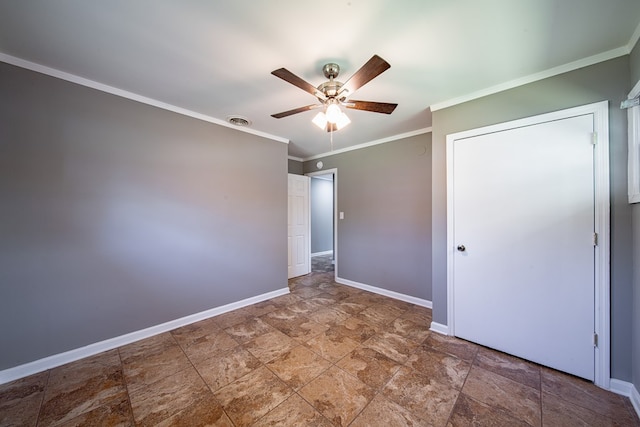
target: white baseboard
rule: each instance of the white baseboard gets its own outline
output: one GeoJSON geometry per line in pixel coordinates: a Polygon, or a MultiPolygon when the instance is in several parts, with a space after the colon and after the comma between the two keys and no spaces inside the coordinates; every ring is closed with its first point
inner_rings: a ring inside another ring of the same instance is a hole
{"type": "Polygon", "coordinates": [[[0,371],[0,385],[12,381],[68,363],[128,344],[202,320],[273,298],[290,293],[288,287],[277,290],[211,309],[137,331],[88,345],[83,347],[50,356],[18,366],[0,371]]]}
{"type": "Polygon", "coordinates": [[[637,388],[636,387],[632,387],[630,398],[632,404],[639,418],[640,418],[640,394],[637,388]]]}
{"type": "Polygon", "coordinates": [[[311,257],[318,256],[328,255],[332,255],[333,254],[333,250],[330,250],[326,251],[319,252],[313,253],[311,253],[311,257]]]}
{"type": "Polygon", "coordinates": [[[445,325],[432,321],[430,328],[431,331],[444,335],[449,335],[449,329],[447,325],[445,325]]]}
{"type": "Polygon", "coordinates": [[[629,397],[634,408],[640,418],[640,394],[633,384],[629,382],[623,381],[616,379],[610,379],[610,386],[609,390],[617,394],[629,397]]]}
{"type": "Polygon", "coordinates": [[[353,287],[371,292],[410,303],[427,308],[432,308],[432,302],[430,301],[392,291],[377,287],[356,282],[346,279],[336,277],[335,280],[338,283],[353,287]]]}

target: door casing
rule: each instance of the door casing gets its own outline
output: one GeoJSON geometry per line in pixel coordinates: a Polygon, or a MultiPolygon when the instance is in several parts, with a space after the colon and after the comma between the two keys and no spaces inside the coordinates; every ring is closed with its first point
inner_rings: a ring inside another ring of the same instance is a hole
{"type": "Polygon", "coordinates": [[[593,114],[594,124],[594,159],[595,177],[594,181],[595,219],[594,229],[598,236],[598,244],[595,248],[595,298],[594,312],[595,323],[594,328],[599,340],[595,349],[595,384],[603,388],[610,389],[610,277],[609,273],[610,257],[609,144],[608,113],[608,101],[600,102],[480,128],[447,135],[446,140],[447,172],[447,318],[448,325],[447,330],[448,335],[455,335],[454,312],[455,308],[454,293],[454,259],[455,251],[453,214],[454,210],[453,185],[453,172],[454,168],[453,147],[456,140],[567,118],[579,115],[593,114]]]}

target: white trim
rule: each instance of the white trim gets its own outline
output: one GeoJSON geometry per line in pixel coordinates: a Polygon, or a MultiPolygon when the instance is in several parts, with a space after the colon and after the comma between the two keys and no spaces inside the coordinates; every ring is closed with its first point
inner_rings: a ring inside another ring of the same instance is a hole
{"type": "Polygon", "coordinates": [[[632,387],[630,398],[632,404],[635,410],[639,418],[640,416],[640,393],[639,393],[637,388],[636,387],[632,387]]]}
{"type": "Polygon", "coordinates": [[[453,198],[453,145],[455,140],[556,120],[582,115],[594,114],[594,130],[597,134],[597,143],[594,148],[595,168],[595,230],[598,234],[598,244],[595,248],[595,331],[598,335],[598,346],[595,350],[595,385],[609,389],[610,377],[610,211],[609,176],[609,157],[608,100],[590,104],[480,128],[446,135],[447,182],[447,322],[451,335],[455,335],[454,312],[455,303],[454,298],[454,239],[453,217],[454,213],[453,198]]]}
{"type": "Polygon", "coordinates": [[[304,158],[304,161],[309,161],[347,152],[361,149],[377,145],[395,141],[406,138],[432,132],[432,127],[428,127],[413,131],[384,138],[356,145],[333,151],[304,158]]]}
{"type": "Polygon", "coordinates": [[[503,83],[455,98],[434,104],[430,106],[432,112],[470,101],[490,95],[507,90],[565,73],[629,54],[630,50],[627,46],[624,46],[566,64],[503,83]]]}
{"type": "Polygon", "coordinates": [[[610,384],[610,391],[620,395],[628,397],[630,400],[634,409],[640,418],[640,394],[632,383],[616,379],[611,379],[610,384]]]}
{"type": "Polygon", "coordinates": [[[53,368],[87,357],[122,346],[202,320],[286,294],[290,292],[288,288],[282,288],[277,290],[211,309],[123,335],[95,343],[86,346],[61,353],[11,368],[0,371],[0,384],[2,384],[53,368]]]}
{"type": "Polygon", "coordinates": [[[447,325],[445,325],[432,321],[431,323],[430,330],[436,333],[438,333],[444,335],[449,335],[450,330],[449,329],[447,325]]]}
{"type": "Polygon", "coordinates": [[[104,84],[75,75],[59,70],[11,56],[0,52],[0,61],[19,67],[57,78],[124,98],[159,108],[179,114],[236,130],[287,144],[290,143],[288,139],[249,128],[236,126],[231,124],[226,121],[157,100],[141,95],[104,84]]]}
{"type": "Polygon", "coordinates": [[[610,386],[609,390],[614,393],[624,396],[631,397],[632,389],[634,388],[632,383],[612,378],[610,382],[610,386]]]}
{"type": "Polygon", "coordinates": [[[288,160],[292,160],[300,162],[304,162],[304,159],[302,158],[289,155],[287,156],[288,160]]]}
{"type": "MultiPolygon", "coordinates": [[[[627,109],[628,129],[628,203],[640,203],[640,106],[635,106],[627,109]]],[[[633,99],[640,96],[640,82],[639,80],[628,95],[627,99],[633,99]]]]}
{"type": "Polygon", "coordinates": [[[420,306],[432,309],[432,301],[427,300],[407,295],[381,288],[337,277],[335,282],[342,284],[374,293],[420,306]]]}
{"type": "Polygon", "coordinates": [[[640,23],[639,23],[631,37],[627,45],[627,49],[628,53],[632,53],[631,52],[640,38],[640,23]]]}
{"type": "Polygon", "coordinates": [[[319,252],[313,253],[311,253],[311,257],[318,256],[328,255],[332,255],[333,254],[333,250],[330,250],[326,251],[319,252]]]}
{"type": "MultiPolygon", "coordinates": [[[[338,168],[332,168],[324,170],[304,174],[311,178],[311,177],[323,175],[333,174],[333,191],[334,199],[333,203],[334,209],[334,218],[333,222],[334,226],[334,234],[333,249],[334,258],[333,256],[334,266],[334,280],[336,280],[338,276],[338,204],[338,168]]],[[[309,209],[309,223],[311,213],[309,209]]]]}

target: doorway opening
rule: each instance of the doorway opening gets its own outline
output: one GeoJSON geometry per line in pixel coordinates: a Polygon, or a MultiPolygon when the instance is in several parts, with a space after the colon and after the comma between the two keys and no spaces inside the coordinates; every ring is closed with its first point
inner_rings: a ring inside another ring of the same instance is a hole
{"type": "Polygon", "coordinates": [[[337,270],[336,261],[337,234],[336,219],[336,205],[337,169],[331,169],[307,174],[310,178],[310,227],[311,231],[310,240],[310,259],[311,271],[324,273],[331,272],[335,275],[337,270]]]}

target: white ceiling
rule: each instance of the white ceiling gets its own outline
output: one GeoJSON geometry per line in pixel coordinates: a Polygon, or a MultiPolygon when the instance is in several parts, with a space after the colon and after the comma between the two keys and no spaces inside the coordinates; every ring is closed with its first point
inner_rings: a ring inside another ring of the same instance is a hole
{"type": "Polygon", "coordinates": [[[353,123],[333,135],[335,150],[414,132],[431,127],[431,105],[443,105],[481,93],[486,93],[558,71],[627,54],[639,36],[640,0],[333,0],[317,1],[295,0],[107,0],[0,0],[0,59],[10,62],[17,58],[117,88],[221,121],[230,115],[242,115],[253,121],[250,130],[290,140],[289,154],[303,159],[329,151],[329,135],[312,125],[313,110],[278,120],[269,115],[316,102],[313,96],[269,74],[282,66],[315,86],[325,81],[321,68],[327,62],[337,62],[342,69],[339,81],[344,81],[376,53],[391,64],[391,68],[357,91],[356,99],[400,104],[392,115],[346,110],[353,123]]]}

